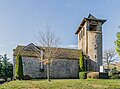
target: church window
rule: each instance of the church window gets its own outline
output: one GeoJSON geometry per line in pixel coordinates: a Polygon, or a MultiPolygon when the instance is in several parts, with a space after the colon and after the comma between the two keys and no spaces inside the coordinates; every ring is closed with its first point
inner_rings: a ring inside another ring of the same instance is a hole
{"type": "Polygon", "coordinates": [[[85,28],[83,26],[83,37],[85,34],[85,28]]]}
{"type": "Polygon", "coordinates": [[[41,59],[40,64],[40,71],[43,72],[44,71],[43,60],[43,50],[41,50],[40,53],[41,56],[40,61],[41,59]]]}
{"type": "Polygon", "coordinates": [[[97,22],[95,21],[90,21],[89,24],[90,22],[89,29],[91,31],[96,31],[97,29],[97,22]]]}
{"type": "Polygon", "coordinates": [[[97,27],[98,26],[90,25],[89,30],[92,31],[96,31],[97,27]]]}
{"type": "Polygon", "coordinates": [[[95,50],[97,47],[97,45],[95,45],[95,50]]]}
{"type": "Polygon", "coordinates": [[[96,56],[95,54],[95,58],[96,60],[96,56]]]}
{"type": "Polygon", "coordinates": [[[81,39],[83,36],[83,31],[81,29],[81,39]]]}
{"type": "Polygon", "coordinates": [[[43,72],[44,70],[43,62],[41,60],[40,65],[40,72],[43,72]]]}

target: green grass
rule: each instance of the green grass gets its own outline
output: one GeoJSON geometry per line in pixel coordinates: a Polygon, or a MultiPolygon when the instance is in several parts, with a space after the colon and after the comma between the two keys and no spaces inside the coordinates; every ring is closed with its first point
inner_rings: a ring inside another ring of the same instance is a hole
{"type": "Polygon", "coordinates": [[[2,85],[0,85],[0,89],[120,89],[120,80],[109,80],[95,79],[97,80],[93,79],[85,79],[87,80],[77,79],[54,79],[55,80],[51,80],[49,83],[47,80],[24,80],[20,81],[16,80],[17,81],[8,82],[2,85]]]}

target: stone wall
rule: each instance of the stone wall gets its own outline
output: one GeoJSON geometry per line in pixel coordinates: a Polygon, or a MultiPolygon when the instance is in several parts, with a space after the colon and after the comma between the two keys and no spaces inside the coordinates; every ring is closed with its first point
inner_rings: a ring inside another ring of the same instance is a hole
{"type": "Polygon", "coordinates": [[[97,71],[99,71],[99,68],[102,64],[102,32],[100,31],[88,31],[88,55],[90,58],[92,62],[91,65],[92,63],[91,67],[92,65],[93,67],[93,62],[95,64],[93,68],[96,68],[92,70],[97,71]]]}
{"type": "Polygon", "coordinates": [[[78,34],[78,49],[82,49],[82,51],[86,53],[86,38],[87,28],[86,30],[87,26],[87,23],[85,23],[83,27],[81,29],[78,34]],[[84,34],[83,36],[83,32],[84,30],[84,34]],[[80,38],[81,35],[81,40],[80,38]]]}
{"type": "Polygon", "coordinates": [[[100,22],[99,21],[95,31],[94,30],[92,31],[89,30],[89,21],[86,21],[81,29],[78,34],[78,49],[82,49],[82,50],[86,56],[87,55],[89,58],[87,60],[87,65],[88,71],[99,71],[99,68],[102,64],[102,23],[100,22]],[[82,36],[82,38],[80,37],[83,30],[84,30],[85,34],[86,35],[82,36]]]}
{"type": "MultiPolygon", "coordinates": [[[[79,76],[79,60],[75,59],[55,59],[50,66],[50,77],[53,78],[78,78],[79,76]]],[[[46,65],[42,66],[44,67],[44,69],[43,71],[40,71],[40,68],[41,64],[39,60],[37,58],[33,57],[22,57],[23,63],[23,64],[24,75],[29,75],[33,77],[31,78],[46,78],[46,65]]],[[[14,58],[14,72],[15,70],[15,56],[14,58]]]]}
{"type": "Polygon", "coordinates": [[[97,62],[97,48],[96,50],[97,44],[96,42],[97,38],[96,40],[97,33],[92,31],[88,31],[88,54],[89,58],[96,62],[97,62]],[[96,57],[95,58],[95,56],[96,56],[96,57]]]}
{"type": "Polygon", "coordinates": [[[100,69],[100,65],[101,67],[103,62],[102,59],[103,59],[102,56],[102,33],[98,33],[97,36],[97,55],[98,53],[97,60],[97,67],[98,65],[100,69]]]}

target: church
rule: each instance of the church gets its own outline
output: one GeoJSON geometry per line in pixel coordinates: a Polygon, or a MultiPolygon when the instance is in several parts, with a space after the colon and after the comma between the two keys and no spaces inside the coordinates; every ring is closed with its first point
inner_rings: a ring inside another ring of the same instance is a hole
{"type": "MultiPolygon", "coordinates": [[[[79,49],[58,48],[63,51],[61,53],[56,59],[55,58],[50,66],[50,78],[79,78],[79,61],[80,53],[83,52],[85,56],[85,62],[86,70],[89,71],[100,71],[100,66],[102,66],[102,26],[106,20],[102,19],[99,19],[90,14],[89,15],[88,17],[83,19],[76,31],[75,34],[78,35],[78,48],[79,49]]],[[[40,46],[36,46],[35,44],[31,43],[26,46],[24,46],[18,45],[13,51],[13,63],[14,63],[13,67],[14,71],[13,73],[15,74],[16,58],[17,54],[20,54],[22,57],[23,67],[23,71],[24,75],[28,75],[32,77],[33,78],[45,78],[47,77],[46,70],[47,72],[46,66],[39,58],[37,54],[36,55],[36,50],[42,51],[40,46]]],[[[41,57],[43,56],[42,54],[41,57]]]]}

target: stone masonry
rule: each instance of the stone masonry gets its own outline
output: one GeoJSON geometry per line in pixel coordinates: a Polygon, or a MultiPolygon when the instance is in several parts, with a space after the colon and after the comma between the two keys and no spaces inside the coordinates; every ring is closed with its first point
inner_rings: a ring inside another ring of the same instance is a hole
{"type": "MultiPolygon", "coordinates": [[[[56,60],[55,58],[50,66],[50,78],[79,78],[79,61],[80,53],[83,52],[86,57],[85,62],[84,62],[87,69],[87,71],[99,71],[99,69],[102,64],[102,27],[103,23],[107,20],[98,19],[94,17],[94,16],[90,14],[88,17],[89,18],[84,18],[77,30],[75,34],[79,35],[78,36],[78,49],[71,49],[63,48],[59,48],[62,52],[57,58],[56,60]]],[[[46,72],[46,66],[41,60],[40,62],[40,58],[43,58],[44,61],[44,55],[39,54],[39,56],[35,53],[39,51],[39,53],[43,52],[45,51],[41,49],[43,48],[39,46],[36,46],[32,43],[26,46],[20,46],[18,45],[13,51],[13,60],[14,64],[13,67],[14,71],[13,72],[15,76],[16,57],[18,53],[19,54],[22,56],[23,66],[23,71],[24,75],[29,75],[33,78],[45,78],[47,77],[46,72]]],[[[51,47],[52,51],[54,48],[51,47]]]]}
{"type": "Polygon", "coordinates": [[[102,24],[107,20],[98,19],[94,17],[94,16],[90,14],[88,17],[89,18],[84,18],[82,22],[76,32],[76,33],[78,36],[78,49],[81,49],[87,57],[87,70],[90,71],[99,71],[99,69],[102,64],[102,24]]]}
{"type": "MultiPolygon", "coordinates": [[[[75,59],[69,59],[71,60],[67,59],[55,59],[50,66],[50,78],[78,78],[79,76],[79,60],[75,59]]],[[[29,75],[33,78],[46,78],[47,74],[46,76],[46,65],[43,65],[44,69],[43,71],[40,71],[40,68],[41,64],[39,59],[35,57],[22,57],[23,63],[23,67],[24,75],[29,75]]],[[[15,60],[16,60],[14,56],[14,63],[15,65],[15,60]]],[[[15,66],[14,64],[14,68],[15,70],[15,66]]]]}

